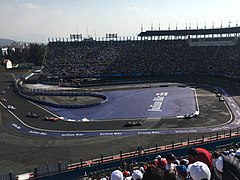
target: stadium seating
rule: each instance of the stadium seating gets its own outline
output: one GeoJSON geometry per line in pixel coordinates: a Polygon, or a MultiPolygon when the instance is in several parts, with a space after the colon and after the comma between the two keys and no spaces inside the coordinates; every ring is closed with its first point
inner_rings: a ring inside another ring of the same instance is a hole
{"type": "Polygon", "coordinates": [[[58,78],[68,80],[66,79],[89,78],[108,77],[131,76],[138,76],[159,75],[166,74],[170,75],[175,74],[210,74],[233,78],[240,78],[239,69],[240,65],[238,61],[240,57],[240,50],[238,46],[190,46],[186,40],[166,41],[126,41],[120,42],[116,41],[110,42],[49,42],[45,59],[43,63],[43,74],[45,78],[58,78]]]}

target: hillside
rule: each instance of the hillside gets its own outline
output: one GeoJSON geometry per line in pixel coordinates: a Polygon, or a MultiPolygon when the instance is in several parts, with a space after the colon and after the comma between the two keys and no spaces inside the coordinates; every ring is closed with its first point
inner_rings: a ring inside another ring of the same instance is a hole
{"type": "Polygon", "coordinates": [[[0,37],[0,45],[1,47],[4,46],[8,45],[14,42],[13,40],[7,39],[1,39],[0,37]]]}

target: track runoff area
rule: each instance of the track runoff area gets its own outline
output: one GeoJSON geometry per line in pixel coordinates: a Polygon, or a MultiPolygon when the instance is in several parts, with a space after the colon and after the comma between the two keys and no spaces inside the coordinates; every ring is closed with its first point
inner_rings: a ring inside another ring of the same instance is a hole
{"type": "Polygon", "coordinates": [[[122,136],[142,134],[182,134],[199,133],[214,132],[232,129],[238,127],[240,123],[240,108],[234,100],[226,91],[218,87],[217,88],[224,98],[225,102],[219,102],[216,97],[215,93],[211,92],[212,86],[199,84],[197,89],[192,87],[184,86],[170,86],[166,87],[152,86],[146,88],[130,90],[105,91],[101,92],[108,97],[108,101],[98,106],[86,108],[67,109],[61,108],[62,109],[45,106],[43,106],[27,101],[32,104],[27,111],[43,111],[54,116],[63,117],[62,120],[54,122],[44,121],[42,117],[34,119],[27,118],[20,104],[16,111],[8,110],[5,104],[1,102],[1,105],[16,119],[8,122],[7,124],[10,129],[25,134],[36,136],[63,137],[98,136],[122,136]],[[124,127],[128,121],[135,122],[141,122],[142,126],[124,127]],[[195,115],[189,117],[188,115],[195,115]]]}

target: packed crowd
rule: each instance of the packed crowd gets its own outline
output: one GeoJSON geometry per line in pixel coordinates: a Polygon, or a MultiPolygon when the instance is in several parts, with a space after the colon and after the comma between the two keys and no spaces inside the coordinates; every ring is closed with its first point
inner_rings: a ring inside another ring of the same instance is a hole
{"type": "Polygon", "coordinates": [[[135,166],[127,164],[126,162],[122,163],[121,167],[113,171],[107,175],[89,178],[89,179],[112,180],[186,180],[190,179],[195,180],[236,180],[240,179],[240,149],[239,147],[240,143],[237,143],[235,147],[226,151],[215,151],[210,153],[206,149],[202,148],[193,148],[188,151],[188,156],[185,158],[180,157],[176,158],[173,153],[168,153],[165,157],[161,157],[159,154],[152,162],[148,157],[145,162],[141,164],[136,164],[135,166]]]}
{"type": "Polygon", "coordinates": [[[182,74],[199,73],[229,75],[233,77],[240,77],[239,70],[240,64],[239,60],[240,56],[240,48],[237,46],[219,46],[191,47],[186,40],[177,40],[175,41],[129,41],[119,42],[115,41],[111,42],[52,42],[48,44],[45,59],[43,63],[43,72],[46,78],[47,77],[71,78],[92,77],[117,76],[125,75],[136,76],[156,75],[167,74],[182,74]]]}

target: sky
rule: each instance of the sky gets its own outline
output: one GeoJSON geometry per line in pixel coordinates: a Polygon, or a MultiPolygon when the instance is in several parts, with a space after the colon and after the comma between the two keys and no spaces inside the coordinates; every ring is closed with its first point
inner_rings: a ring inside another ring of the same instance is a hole
{"type": "Polygon", "coordinates": [[[33,38],[33,40],[42,39],[42,41],[47,41],[47,38],[58,37],[65,38],[72,34],[82,34],[85,38],[86,36],[99,37],[103,37],[108,33],[116,33],[120,36],[135,36],[141,32],[141,26],[144,31],[153,29],[155,30],[162,29],[177,29],[185,29],[191,27],[191,29],[197,28],[204,28],[205,24],[207,28],[220,27],[222,22],[223,27],[234,26],[240,22],[240,0],[0,0],[0,38],[13,38],[16,40],[25,40],[33,38]]]}

